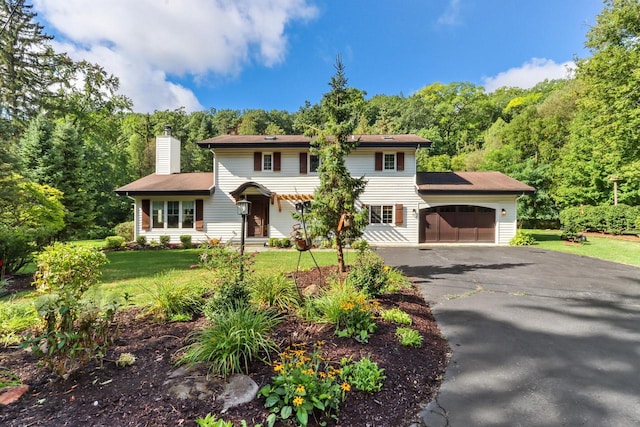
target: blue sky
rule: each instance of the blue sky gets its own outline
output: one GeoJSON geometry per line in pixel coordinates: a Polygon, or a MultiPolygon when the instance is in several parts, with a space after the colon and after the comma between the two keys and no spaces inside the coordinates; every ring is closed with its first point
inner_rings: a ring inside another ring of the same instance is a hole
{"type": "Polygon", "coordinates": [[[398,0],[394,1],[330,0],[64,0],[33,0],[39,19],[55,37],[55,49],[68,52],[74,59],[86,59],[100,64],[120,78],[122,93],[133,99],[135,111],[143,112],[184,107],[189,111],[216,108],[248,109],[255,108],[297,111],[307,100],[315,104],[327,90],[337,54],[342,56],[350,86],[366,91],[368,95],[410,95],[430,83],[465,81],[484,86],[489,91],[501,86],[529,87],[546,78],[562,78],[575,57],[587,57],[590,53],[584,47],[587,32],[604,6],[601,0],[398,0]]]}

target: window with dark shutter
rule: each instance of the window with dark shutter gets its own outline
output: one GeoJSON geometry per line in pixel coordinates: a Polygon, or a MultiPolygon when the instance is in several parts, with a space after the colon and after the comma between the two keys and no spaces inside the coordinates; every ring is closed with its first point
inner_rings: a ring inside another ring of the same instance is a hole
{"type": "Polygon", "coordinates": [[[195,202],[196,207],[196,211],[195,218],[196,216],[195,225],[197,231],[203,231],[204,229],[203,214],[203,200],[198,198],[195,202]]]}
{"type": "Polygon", "coordinates": [[[397,153],[396,154],[396,170],[399,171],[404,171],[404,154],[403,152],[399,152],[397,153]]]}
{"type": "Polygon", "coordinates": [[[254,171],[261,171],[262,169],[262,153],[260,152],[254,152],[254,171]]]}
{"type": "Polygon", "coordinates": [[[281,153],[279,152],[274,152],[273,155],[273,171],[280,171],[281,169],[281,153]]]}
{"type": "Polygon", "coordinates": [[[375,170],[378,171],[382,171],[383,161],[383,153],[381,152],[376,152],[375,155],[375,170]]]}
{"type": "Polygon", "coordinates": [[[404,221],[403,214],[403,205],[401,204],[396,204],[395,207],[395,225],[402,225],[404,221]]]}
{"type": "Polygon", "coordinates": [[[299,168],[300,174],[307,174],[307,163],[308,157],[307,153],[304,153],[304,152],[299,154],[299,168]]]}
{"type": "Polygon", "coordinates": [[[151,229],[150,214],[150,200],[148,199],[143,199],[141,202],[142,213],[141,224],[142,229],[147,231],[151,229]]]}

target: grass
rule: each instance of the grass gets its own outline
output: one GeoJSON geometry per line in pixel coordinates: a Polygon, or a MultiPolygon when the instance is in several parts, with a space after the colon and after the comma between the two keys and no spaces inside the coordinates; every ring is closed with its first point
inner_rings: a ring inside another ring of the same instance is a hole
{"type": "Polygon", "coordinates": [[[640,243],[636,242],[603,237],[588,237],[588,241],[579,245],[568,245],[560,238],[561,232],[558,230],[527,230],[536,240],[536,246],[544,249],[586,256],[640,267],[640,243]]]}

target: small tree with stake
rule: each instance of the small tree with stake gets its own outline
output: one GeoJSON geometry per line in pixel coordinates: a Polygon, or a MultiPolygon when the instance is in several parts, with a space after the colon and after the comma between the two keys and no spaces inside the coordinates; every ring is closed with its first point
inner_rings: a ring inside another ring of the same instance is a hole
{"type": "Polygon", "coordinates": [[[361,236],[366,225],[366,211],[356,209],[356,201],[365,189],[366,181],[363,177],[352,177],[346,167],[344,158],[359,144],[359,139],[352,136],[358,122],[358,112],[364,101],[364,93],[356,89],[347,87],[347,80],[344,73],[344,66],[339,56],[335,64],[336,72],[330,83],[331,91],[324,95],[321,104],[325,117],[325,123],[312,147],[312,153],[320,157],[318,172],[320,184],[315,190],[311,213],[314,234],[324,236],[334,241],[337,249],[338,264],[340,272],[346,272],[343,249],[345,244],[361,236]]]}

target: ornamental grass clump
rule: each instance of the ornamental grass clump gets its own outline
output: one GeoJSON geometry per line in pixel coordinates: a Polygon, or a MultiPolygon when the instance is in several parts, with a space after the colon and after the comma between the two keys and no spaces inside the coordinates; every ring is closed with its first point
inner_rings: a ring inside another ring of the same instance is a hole
{"type": "Polygon", "coordinates": [[[156,318],[163,321],[188,321],[192,319],[194,315],[200,312],[204,303],[202,296],[205,290],[203,286],[196,286],[189,282],[183,283],[177,283],[175,279],[176,276],[174,270],[156,275],[151,286],[143,286],[143,288],[150,299],[150,303],[147,307],[147,312],[156,318]]]}
{"type": "Polygon", "coordinates": [[[289,420],[296,425],[304,426],[308,424],[311,415],[319,425],[325,425],[329,419],[337,420],[340,407],[351,387],[349,383],[341,379],[342,370],[333,366],[330,362],[322,356],[322,348],[323,342],[318,342],[313,345],[310,355],[304,343],[298,343],[286,348],[280,355],[280,359],[273,364],[274,375],[270,384],[263,387],[258,393],[265,398],[265,407],[269,408],[271,413],[267,419],[267,426],[272,427],[278,419],[289,420]]]}
{"type": "Polygon", "coordinates": [[[287,312],[297,309],[300,305],[300,296],[294,280],[287,278],[283,273],[272,275],[253,275],[247,279],[247,284],[251,302],[256,305],[262,308],[272,308],[282,312],[287,312]]]}
{"type": "Polygon", "coordinates": [[[277,346],[269,336],[269,334],[279,322],[279,316],[267,310],[259,310],[249,306],[243,306],[234,309],[230,308],[216,313],[210,320],[212,324],[190,335],[189,339],[191,343],[182,349],[184,354],[178,358],[178,363],[193,364],[202,362],[209,364],[209,372],[225,377],[237,373],[247,373],[250,364],[256,359],[269,363],[269,353],[278,350],[277,346]]]}

